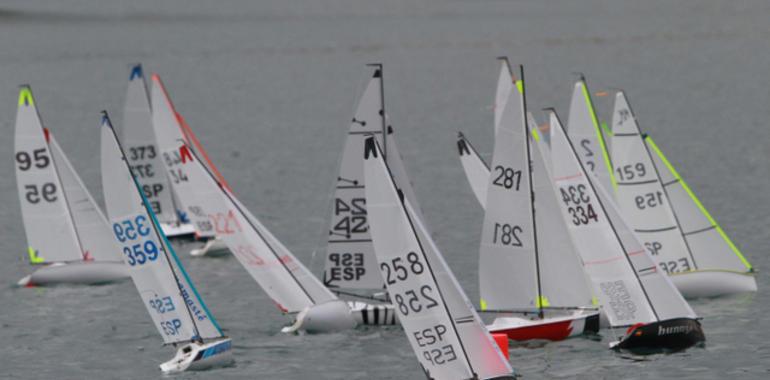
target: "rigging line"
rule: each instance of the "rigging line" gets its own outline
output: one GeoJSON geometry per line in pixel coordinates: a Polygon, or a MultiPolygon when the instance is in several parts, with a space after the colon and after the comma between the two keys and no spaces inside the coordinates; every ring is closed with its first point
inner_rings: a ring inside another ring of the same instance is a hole
{"type": "MultiPolygon", "coordinates": [[[[657,313],[641,280],[630,258],[627,253],[627,250],[623,244],[614,225],[609,219],[608,214],[602,201],[597,197],[597,201],[612,230],[617,242],[623,250],[623,254],[631,267],[635,277],[648,303],[648,304],[656,319],[659,320],[657,313]]],[[[557,114],[552,110],[554,116],[557,118],[563,137],[570,147],[574,159],[577,160],[579,166],[583,172],[586,172],[582,162],[578,157],[571,140],[567,137],[560,120],[557,114]]],[[[587,181],[594,195],[597,195],[596,189],[589,176],[587,177],[587,181]]]]}
{"type": "MultiPolygon", "coordinates": [[[[414,224],[406,208],[406,202],[408,201],[404,195],[404,199],[400,200],[400,207],[409,223],[411,231],[420,248],[421,254],[426,263],[427,268],[435,285],[438,293],[441,298],[444,308],[456,337],[461,348],[467,364],[472,374],[476,377],[476,373],[471,362],[464,344],[459,335],[456,324],[449,309],[445,298],[438,284],[438,282],[418,235],[415,229],[414,224]]],[[[395,181],[389,167],[385,161],[383,155],[383,164],[387,172],[393,190],[397,190],[395,181]]],[[[373,136],[371,141],[375,142],[375,149],[381,151],[376,143],[376,139],[373,136]]]]}

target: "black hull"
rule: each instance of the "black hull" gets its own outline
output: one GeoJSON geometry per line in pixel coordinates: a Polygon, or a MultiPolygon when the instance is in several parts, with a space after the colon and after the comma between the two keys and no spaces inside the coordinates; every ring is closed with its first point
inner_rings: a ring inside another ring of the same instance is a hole
{"type": "Polygon", "coordinates": [[[677,318],[668,320],[656,322],[644,325],[633,327],[614,348],[619,349],[645,351],[668,350],[682,350],[688,348],[706,340],[700,324],[697,320],[689,318],[677,318]]]}
{"type": "Polygon", "coordinates": [[[598,313],[587,317],[585,321],[584,334],[598,334],[600,327],[600,314],[602,313],[598,313]]]}

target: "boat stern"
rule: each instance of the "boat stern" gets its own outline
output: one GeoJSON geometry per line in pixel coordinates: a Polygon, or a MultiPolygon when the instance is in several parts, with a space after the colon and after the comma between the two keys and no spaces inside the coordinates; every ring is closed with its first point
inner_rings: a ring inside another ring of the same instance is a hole
{"type": "Polygon", "coordinates": [[[233,362],[232,353],[232,342],[230,338],[224,338],[213,341],[204,343],[192,342],[179,348],[174,358],[160,365],[161,371],[165,374],[170,374],[182,372],[190,370],[205,370],[228,365],[233,362]]]}

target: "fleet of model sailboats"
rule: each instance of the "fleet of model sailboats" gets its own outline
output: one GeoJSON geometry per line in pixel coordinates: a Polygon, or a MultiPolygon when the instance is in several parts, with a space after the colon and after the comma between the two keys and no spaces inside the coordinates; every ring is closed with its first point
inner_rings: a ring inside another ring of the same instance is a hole
{"type": "Polygon", "coordinates": [[[123,138],[119,140],[105,111],[101,124],[101,168],[107,219],[49,130],[44,128],[29,85],[20,88],[15,130],[15,169],[30,262],[39,268],[19,281],[20,286],[111,283],[130,277],[164,342],[178,348],[175,357],[159,366],[165,374],[231,364],[232,344],[208,309],[168,238],[196,239],[204,246],[190,251],[196,257],[230,252],[281,311],[293,319],[282,332],[330,333],[363,325],[401,325],[428,379],[513,379],[514,372],[506,357],[508,340],[557,340],[600,331],[600,314],[612,339],[611,348],[643,352],[685,349],[705,341],[699,318],[685,299],[757,291],[752,267],[651,138],[641,132],[624,92],[616,92],[611,129],[602,126],[583,76],[574,84],[567,131],[552,108],[547,110],[548,129],[540,129],[528,109],[522,67],[516,79],[506,58],[501,58],[494,104],[494,151],[489,166],[462,133],[457,140],[458,155],[475,196],[484,209],[479,252],[480,311],[475,310],[432,239],[400,155],[386,110],[382,65],[377,63],[360,99],[346,137],[333,194],[322,279],[318,278],[240,201],[176,109],[158,75],[152,74],[149,92],[141,64],[131,67],[122,125],[123,138]],[[486,326],[481,317],[495,318],[486,326]]]}

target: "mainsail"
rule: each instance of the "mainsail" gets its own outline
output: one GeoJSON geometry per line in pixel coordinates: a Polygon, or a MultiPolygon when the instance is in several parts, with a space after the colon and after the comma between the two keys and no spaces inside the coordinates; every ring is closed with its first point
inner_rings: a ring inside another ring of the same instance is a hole
{"type": "Polygon", "coordinates": [[[541,288],[533,205],[532,177],[530,169],[530,148],[525,106],[523,81],[518,80],[512,88],[498,126],[490,175],[487,180],[486,209],[482,231],[479,257],[481,309],[506,310],[541,310],[541,288]]]}
{"type": "Polygon", "coordinates": [[[413,191],[397,149],[392,128],[385,113],[381,64],[377,67],[359,102],[347,136],[340,165],[333,201],[323,279],[325,285],[331,288],[339,288],[370,291],[383,289],[382,279],[378,272],[376,259],[370,235],[364,191],[364,180],[363,165],[361,161],[363,142],[367,135],[374,135],[385,148],[387,161],[404,194],[420,212],[413,191]]]}
{"type": "Polygon", "coordinates": [[[151,95],[152,103],[152,124],[159,154],[171,186],[185,211],[187,216],[194,228],[198,238],[211,238],[215,236],[214,228],[205,211],[191,188],[179,184],[189,181],[184,171],[181,167],[182,159],[179,155],[178,146],[181,140],[185,142],[186,138],[173,105],[165,90],[163,83],[157,75],[152,75],[151,95]]]}
{"type": "Polygon", "coordinates": [[[83,260],[84,252],[73,221],[73,217],[68,206],[58,168],[49,148],[49,134],[43,127],[29,86],[20,87],[15,129],[15,168],[23,221],[27,237],[29,260],[34,264],[83,260]]]}
{"type": "Polygon", "coordinates": [[[144,304],[165,343],[177,343],[224,336],[222,332],[192,283],[171,246],[163,234],[148,199],[143,193],[137,179],[132,174],[108,117],[105,112],[102,119],[101,137],[102,151],[101,156],[103,189],[108,214],[112,223],[113,234],[122,249],[124,262],[130,267],[129,272],[144,304]]]}
{"type": "Polygon", "coordinates": [[[584,267],[593,287],[593,292],[598,298],[612,326],[622,326],[653,322],[674,317],[695,317],[695,314],[670,281],[657,267],[636,237],[621,218],[605,189],[594,180],[579,159],[573,145],[566,136],[555,112],[551,112],[550,120],[554,183],[560,194],[562,214],[568,224],[573,242],[582,259],[584,267]]]}
{"type": "Polygon", "coordinates": [[[637,234],[647,250],[660,268],[667,273],[676,273],[697,270],[697,263],[683,235],[676,217],[671,208],[667,192],[664,188],[663,184],[639,129],[636,119],[623,92],[618,92],[616,96],[613,117],[612,154],[617,185],[616,198],[625,218],[637,234]]]}
{"type": "Polygon", "coordinates": [[[575,83],[570,105],[570,110],[568,120],[568,134],[570,138],[576,145],[576,151],[580,159],[590,171],[596,174],[599,179],[600,184],[611,191],[615,190],[616,184],[611,161],[604,136],[597,117],[585,79],[581,77],[581,79],[575,83]]]}
{"type": "Polygon", "coordinates": [[[178,223],[178,218],[172,197],[172,190],[162,164],[161,159],[152,125],[152,111],[141,64],[136,64],[131,70],[124,109],[122,131],[125,148],[132,172],[139,182],[144,195],[148,200],[154,212],[161,223],[178,223]]]}
{"type": "Polygon", "coordinates": [[[382,274],[410,343],[427,377],[431,379],[513,379],[513,371],[473,310],[438,250],[430,239],[421,219],[412,207],[408,198],[404,197],[393,179],[376,140],[372,137],[364,141],[364,164],[366,180],[366,196],[372,223],[372,234],[382,274]]]}
{"type": "Polygon", "coordinates": [[[188,180],[180,182],[181,191],[193,193],[201,206],[213,223],[217,236],[223,240],[234,255],[253,278],[276,304],[282,312],[297,313],[313,305],[336,299],[334,295],[282,244],[237,199],[224,185],[220,184],[186,145],[179,141],[176,147],[180,161],[180,169],[188,180]]]}

